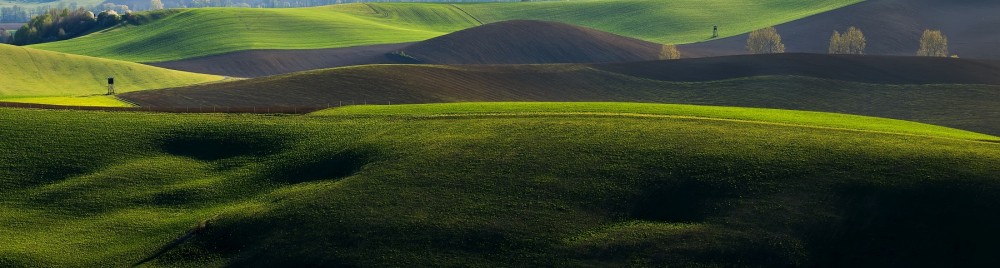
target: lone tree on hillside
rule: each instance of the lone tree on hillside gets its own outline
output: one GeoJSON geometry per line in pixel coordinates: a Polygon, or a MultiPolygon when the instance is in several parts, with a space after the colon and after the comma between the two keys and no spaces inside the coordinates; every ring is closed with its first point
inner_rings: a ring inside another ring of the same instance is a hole
{"type": "Polygon", "coordinates": [[[666,45],[666,44],[662,46],[659,56],[659,59],[664,60],[680,59],[681,57],[681,53],[677,48],[675,45],[666,45]]]}
{"type": "Polygon", "coordinates": [[[831,37],[829,51],[830,54],[852,54],[863,55],[867,45],[865,36],[861,30],[852,26],[845,33],[841,34],[836,30],[831,37]]]}
{"type": "Polygon", "coordinates": [[[785,47],[781,40],[781,37],[774,27],[770,27],[752,31],[750,34],[746,46],[748,51],[753,54],[764,54],[785,53],[785,47]]]}
{"type": "Polygon", "coordinates": [[[924,31],[923,35],[920,42],[920,47],[917,53],[918,56],[943,57],[949,57],[948,44],[948,38],[938,30],[928,30],[930,29],[924,31]]]}

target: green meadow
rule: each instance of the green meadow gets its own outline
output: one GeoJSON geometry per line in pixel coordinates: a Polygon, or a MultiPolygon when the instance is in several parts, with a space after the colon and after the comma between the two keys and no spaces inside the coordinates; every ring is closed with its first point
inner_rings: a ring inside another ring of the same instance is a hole
{"type": "MultiPolygon", "coordinates": [[[[74,55],[0,44],[0,55],[3,55],[3,64],[0,64],[0,77],[4,78],[0,86],[0,100],[4,100],[47,97],[59,97],[63,99],[44,99],[39,103],[77,104],[81,102],[94,102],[101,98],[78,98],[105,94],[107,90],[107,77],[116,77],[116,91],[121,93],[140,90],[173,87],[219,81],[223,79],[219,76],[199,74],[171,70],[128,62],[74,55]]],[[[103,104],[108,100],[101,100],[103,104]]]]}
{"type": "Polygon", "coordinates": [[[504,266],[513,263],[530,266],[775,266],[934,265],[991,266],[1000,217],[988,212],[1000,209],[1000,138],[924,124],[856,116],[761,109],[618,103],[464,103],[432,105],[350,106],[301,116],[218,114],[173,114],[0,109],[0,214],[0,266],[126,266],[141,263],[153,266],[451,266],[504,266]],[[971,250],[953,251],[956,244],[971,250]]]}
{"type": "Polygon", "coordinates": [[[617,34],[665,44],[682,44],[706,41],[711,38],[713,25],[719,25],[719,38],[738,35],[762,28],[780,24],[861,2],[864,0],[833,0],[811,1],[787,0],[700,0],[636,0],[620,1],[598,0],[585,0],[583,1],[565,1],[533,2],[515,4],[501,3],[463,4],[457,5],[476,18],[485,23],[516,19],[533,19],[555,21],[589,27],[617,34]]]}
{"type": "Polygon", "coordinates": [[[472,18],[447,5],[397,4],[375,10],[366,5],[352,4],[305,8],[258,9],[242,8],[208,8],[190,9],[141,26],[126,26],[65,41],[33,45],[34,48],[113,59],[141,62],[155,62],[191,58],[235,51],[259,49],[300,49],[345,47],[419,41],[477,25],[472,18]]]}
{"type": "Polygon", "coordinates": [[[859,2],[855,0],[797,1],[793,0],[740,1],[722,0],[703,1],[693,0],[594,0],[520,3],[441,4],[386,3],[348,4],[306,8],[275,9],[219,8],[189,9],[142,26],[124,26],[74,39],[31,46],[41,49],[113,59],[141,62],[157,62],[184,59],[244,50],[263,49],[303,49],[332,48],[421,41],[484,23],[513,19],[551,20],[595,28],[618,34],[657,42],[678,44],[704,41],[711,37],[711,25],[720,25],[720,37],[737,35],[756,29],[794,20],[859,2]]]}

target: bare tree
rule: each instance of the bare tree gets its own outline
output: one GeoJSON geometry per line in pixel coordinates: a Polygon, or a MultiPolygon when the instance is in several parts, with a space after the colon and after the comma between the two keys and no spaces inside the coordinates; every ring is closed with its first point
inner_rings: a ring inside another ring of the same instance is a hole
{"type": "Polygon", "coordinates": [[[761,29],[750,32],[746,47],[749,52],[753,54],[763,54],[784,53],[785,47],[781,40],[781,37],[778,33],[775,28],[771,27],[761,29]]]}
{"type": "Polygon", "coordinates": [[[843,50],[844,45],[843,44],[842,36],[839,32],[835,30],[832,35],[830,39],[830,42],[828,52],[830,54],[841,54],[843,50]]]}
{"type": "Polygon", "coordinates": [[[664,60],[668,60],[677,59],[681,58],[681,53],[677,48],[675,45],[668,45],[666,44],[662,46],[659,56],[659,59],[664,60]]]}
{"type": "Polygon", "coordinates": [[[852,26],[848,30],[844,35],[844,40],[846,44],[846,54],[851,54],[864,55],[867,47],[867,43],[866,38],[861,30],[857,28],[852,26]]]}
{"type": "Polygon", "coordinates": [[[949,57],[948,44],[948,38],[938,30],[928,30],[930,29],[924,31],[923,35],[920,42],[920,47],[917,53],[918,56],[943,57],[949,57]]]}
{"type": "Polygon", "coordinates": [[[864,54],[867,46],[866,38],[861,30],[852,26],[845,33],[841,34],[835,30],[831,38],[829,50],[829,54],[855,54],[860,55],[864,54]]]}

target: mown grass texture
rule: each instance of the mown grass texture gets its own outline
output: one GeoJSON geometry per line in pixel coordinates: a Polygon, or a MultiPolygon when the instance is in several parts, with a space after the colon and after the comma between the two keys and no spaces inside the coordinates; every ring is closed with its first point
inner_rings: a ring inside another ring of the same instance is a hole
{"type": "MultiPolygon", "coordinates": [[[[136,263],[192,229],[197,235],[148,263],[157,266],[282,265],[440,265],[496,266],[505,264],[591,266],[628,265],[729,266],[940,264],[990,265],[998,233],[992,227],[1000,222],[994,211],[999,207],[1000,144],[975,140],[998,140],[920,124],[907,125],[904,132],[925,132],[919,135],[801,126],[795,113],[741,111],[724,108],[629,104],[558,105],[554,104],[453,104],[434,106],[353,107],[302,116],[189,115],[0,109],[0,212],[7,216],[0,219],[0,264],[7,266],[122,266],[136,263]],[[684,113],[689,116],[642,116],[684,113]]],[[[870,119],[843,127],[887,124],[906,125],[897,121],[870,119]]]]}

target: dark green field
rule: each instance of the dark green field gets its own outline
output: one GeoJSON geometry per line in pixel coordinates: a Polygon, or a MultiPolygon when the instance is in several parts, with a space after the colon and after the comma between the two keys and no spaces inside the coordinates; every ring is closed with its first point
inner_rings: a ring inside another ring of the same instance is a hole
{"type": "Polygon", "coordinates": [[[155,266],[281,265],[332,266],[616,266],[641,265],[717,266],[996,265],[997,213],[1000,201],[1000,138],[922,124],[830,114],[691,106],[587,103],[583,104],[485,104],[351,107],[305,116],[190,115],[0,109],[0,178],[0,212],[7,216],[0,219],[0,266],[128,266],[142,261],[155,266]]]}

